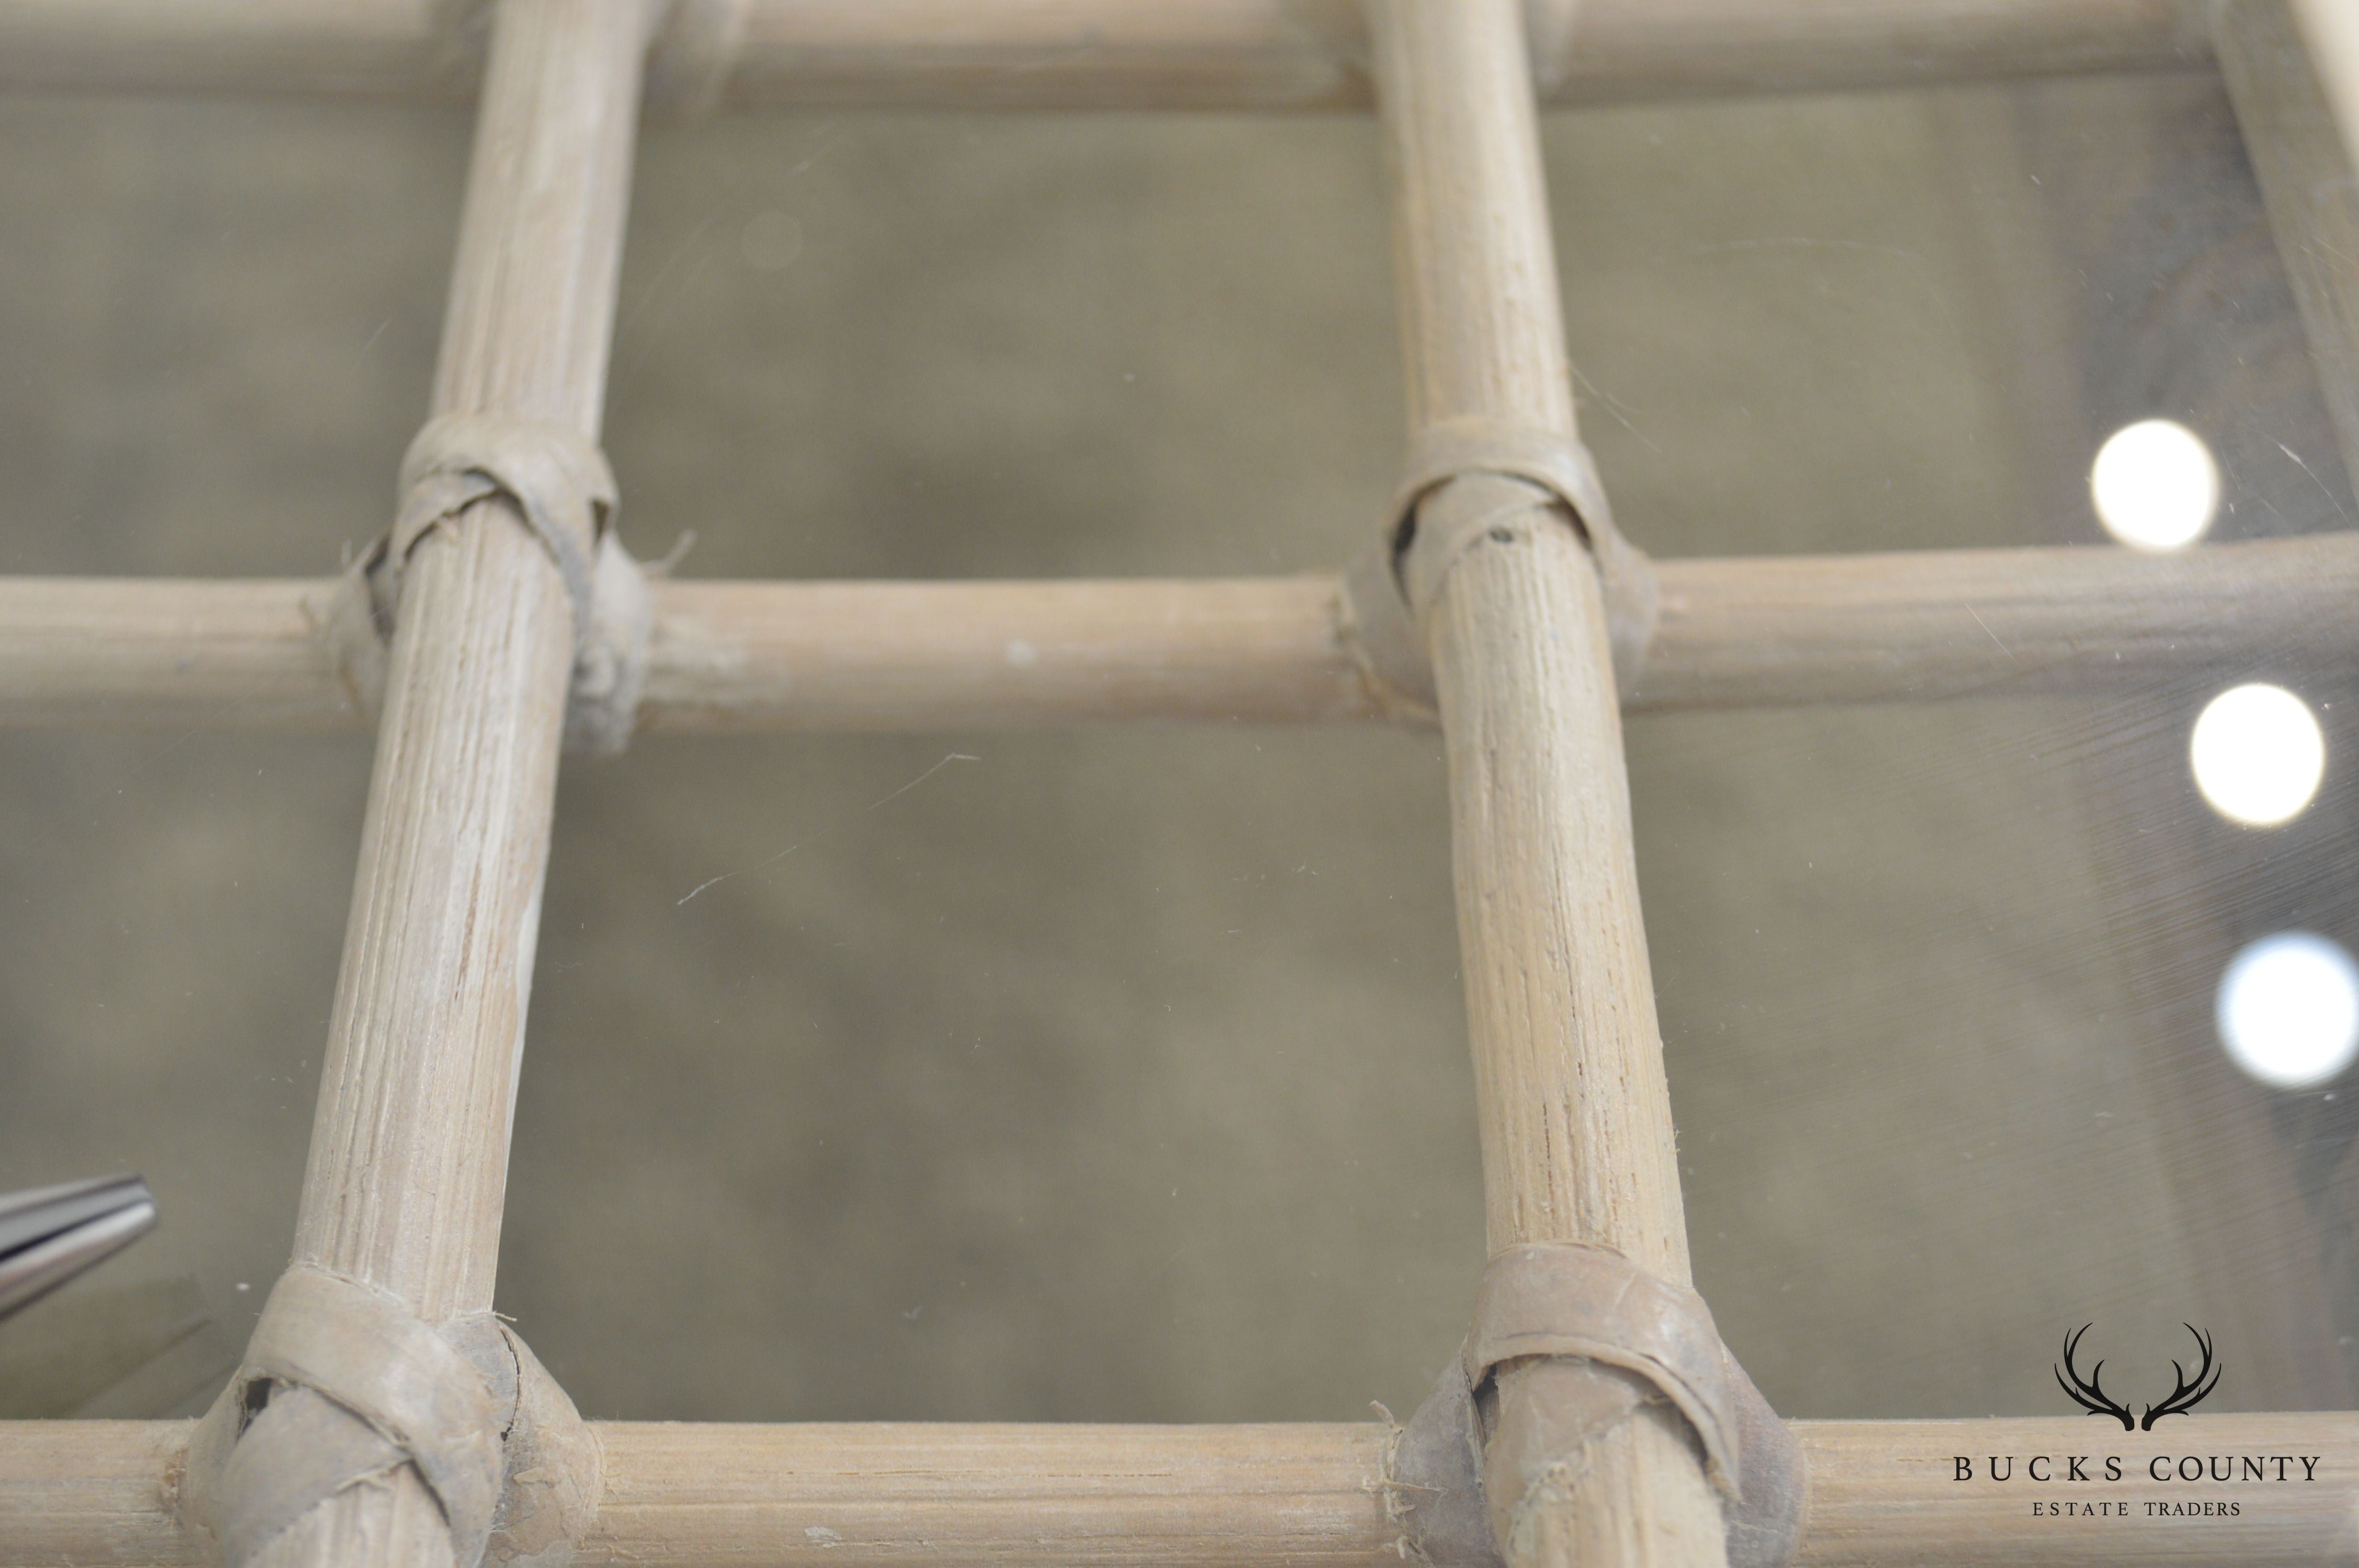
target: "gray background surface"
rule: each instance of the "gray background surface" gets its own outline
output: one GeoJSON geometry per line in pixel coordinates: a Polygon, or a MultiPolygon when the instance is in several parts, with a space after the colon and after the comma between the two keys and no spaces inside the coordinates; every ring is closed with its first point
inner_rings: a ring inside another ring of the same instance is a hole
{"type": "MultiPolygon", "coordinates": [[[[1219,727],[1011,735],[657,741],[565,774],[518,1115],[500,1301],[590,1415],[706,1419],[1340,1420],[1412,1406],[1457,1339],[1484,1248],[1437,739],[1425,733],[1219,727]]],[[[2337,1131],[2315,1098],[2271,1103],[2216,1065],[2208,985],[2234,941],[2295,920],[2335,932],[2340,794],[2265,844],[2216,825],[2188,787],[2180,748],[2201,692],[2135,702],[2023,702],[1636,719],[1629,730],[1641,865],[1700,1280],[1731,1342],[1782,1410],[1810,1417],[2052,1412],[2055,1339],[2095,1317],[2125,1358],[2175,1356],[2182,1317],[2220,1328],[2230,1408],[2344,1403],[2333,1331],[2337,1131]]],[[[650,130],[640,158],[607,424],[627,540],[651,557],[692,529],[691,576],[1255,574],[1331,567],[1360,548],[1392,482],[1401,407],[1376,142],[1361,119],[787,116],[650,130]]],[[[2345,525],[2349,501],[2258,207],[2215,86],[2161,79],[1570,113],[1545,128],[1584,423],[1628,535],[1658,556],[2097,541],[2084,466],[2105,429],[2148,412],[2197,423],[2229,466],[2232,535],[2345,525]]],[[[465,115],[382,107],[0,101],[0,572],[323,573],[385,524],[394,467],[424,407],[467,144],[465,115]]],[[[115,1266],[0,1333],[31,1344],[107,1285],[188,1278],[234,1342],[287,1255],[368,767],[360,740],[24,733],[0,736],[0,1187],[136,1167],[162,1195],[165,1227],[115,1266]]]]}

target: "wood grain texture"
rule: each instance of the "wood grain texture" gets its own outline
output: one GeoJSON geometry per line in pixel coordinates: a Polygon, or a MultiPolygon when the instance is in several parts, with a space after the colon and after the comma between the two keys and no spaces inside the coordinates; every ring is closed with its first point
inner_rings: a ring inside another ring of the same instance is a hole
{"type": "Polygon", "coordinates": [[[333,656],[306,603],[323,602],[337,585],[327,579],[228,580],[22,578],[0,579],[0,725],[15,728],[118,728],[183,727],[253,730],[361,730],[369,720],[339,677],[333,656]]]}
{"type": "MultiPolygon", "coordinates": [[[[749,0],[721,101],[734,106],[1333,109],[1367,103],[1363,39],[1351,0],[749,0]]],[[[2209,55],[2199,0],[1584,0],[1575,12],[1536,2],[1539,77],[1552,103],[1586,103],[2201,66],[2209,55]]],[[[0,0],[0,85],[31,88],[464,99],[482,71],[482,32],[463,26],[473,7],[426,0],[0,0]]]]}
{"type": "Polygon", "coordinates": [[[2104,546],[1658,561],[1661,615],[1627,708],[1636,712],[2025,695],[2110,694],[2201,676],[2271,668],[2293,672],[2346,667],[2353,653],[2321,619],[2359,589],[2359,535],[2336,534],[2224,544],[2159,557],[2104,546]]]}
{"type": "MultiPolygon", "coordinates": [[[[573,644],[572,611],[553,557],[508,503],[494,498],[419,540],[405,569],[356,881],[296,1234],[295,1258],[396,1295],[429,1324],[491,1308],[512,1119],[573,644]]],[[[502,0],[496,15],[432,412],[490,414],[597,435],[647,19],[639,0],[502,0]]],[[[263,1559],[277,1563],[451,1563],[454,1548],[433,1496],[408,1465],[387,1483],[340,1492],[270,1542],[263,1559]]]]}
{"type": "MultiPolygon", "coordinates": [[[[1690,1279],[1670,1111],[1638,903],[1628,795],[1606,618],[1595,560],[1550,495],[1525,481],[1476,473],[1444,481],[1419,502],[1400,567],[1431,662],[1449,770],[1454,872],[1492,1251],[1535,1240],[1604,1245],[1680,1285],[1690,1279]]],[[[1371,0],[1367,11],[1390,183],[1410,433],[1467,422],[1573,437],[1574,416],[1522,17],[1511,0],[1371,0]]],[[[1498,1374],[1499,1416],[1484,1458],[1494,1534],[1512,1568],[1603,1563],[1716,1568],[1725,1561],[1722,1513],[1690,1433],[1667,1402],[1647,1400],[1568,1452],[1561,1438],[1517,1450],[1570,1384],[1626,1378],[1597,1363],[1536,1358],[1498,1374]],[[1525,1463],[1550,1462],[1525,1491],[1525,1463]]]]}
{"type": "MultiPolygon", "coordinates": [[[[641,728],[658,734],[1026,728],[1114,721],[1367,721],[1408,717],[1372,688],[1342,630],[1341,584],[1332,575],[1271,579],[935,582],[659,581],[641,728]]],[[[1625,713],[2040,695],[2105,696],[2251,669],[2322,670],[2359,664],[2359,628],[2341,611],[2359,598],[2359,534],[2207,546],[2175,557],[2094,547],[1656,561],[1661,614],[1625,713]]],[[[0,578],[0,727],[357,731],[370,723],[321,633],[317,610],[336,591],[333,579],[221,580],[0,578]]]]}
{"type": "MultiPolygon", "coordinates": [[[[1398,1528],[1387,1519],[1378,1480],[1388,1430],[1377,1423],[1178,1427],[909,1424],[722,1425],[597,1422],[607,1476],[603,1507],[575,1561],[582,1564],[669,1568],[807,1563],[820,1568],[896,1563],[935,1568],[1399,1568],[1398,1528]]],[[[1931,1422],[1792,1422],[1812,1471],[1811,1502],[1796,1568],[1885,1568],[1891,1564],[2169,1564],[2211,1568],[2350,1563],[2359,1556],[2359,1414],[2195,1415],[2134,1435],[2086,1417],[1931,1422]],[[2213,1456],[2293,1456],[2285,1479],[2211,1480],[2213,1456]],[[2147,1505],[2236,1504],[2236,1513],[2160,1514],[2147,1505]],[[2207,1465],[2203,1481],[2180,1480],[2176,1463],[2193,1454],[2207,1465]],[[2315,1455],[2314,1479],[2300,1479],[2299,1455],[2315,1455]],[[1991,1456],[2006,1460],[2006,1481],[1991,1480],[1991,1456]],[[2169,1481],[2153,1479],[2154,1459],[2169,1459],[2169,1481]],[[2118,1456],[2122,1479],[2105,1480],[2107,1456],[2118,1456]],[[1970,1459],[1973,1479],[1956,1480],[1957,1458],[1970,1459]],[[2119,1511],[2063,1514],[2064,1503],[2119,1511]],[[2076,1454],[2087,1481],[2069,1478],[2076,1454]]],[[[187,1422],[0,1422],[0,1568],[49,1568],[63,1563],[161,1568],[196,1563],[172,1519],[173,1469],[190,1426],[187,1422]]]]}
{"type": "Polygon", "coordinates": [[[655,733],[791,729],[857,730],[997,729],[1119,719],[1290,721],[1375,717],[1383,710],[1342,634],[1342,586],[1332,576],[1263,579],[924,583],[658,583],[641,722],[655,733]]]}
{"type": "Polygon", "coordinates": [[[605,1502],[582,1550],[591,1561],[731,1564],[895,1560],[934,1553],[949,1540],[967,1561],[1049,1568],[1276,1562],[1310,1567],[1372,1562],[1398,1533],[1387,1521],[1382,1484],[1388,1430],[1375,1424],[1167,1427],[999,1425],[687,1426],[612,1422],[597,1427],[609,1461],[605,1502]],[[674,1531],[684,1512],[742,1522],[743,1535],[674,1531]],[[796,1497],[782,1509],[777,1487],[788,1475],[796,1497]]]}
{"type": "MultiPolygon", "coordinates": [[[[511,1097],[521,1038],[572,642],[571,612],[552,557],[505,502],[488,501],[420,541],[405,572],[355,892],[298,1234],[297,1257],[398,1293],[430,1322],[491,1305],[511,1097]]],[[[494,413],[597,433],[629,165],[643,14],[637,0],[502,0],[433,411],[494,413]]]]}

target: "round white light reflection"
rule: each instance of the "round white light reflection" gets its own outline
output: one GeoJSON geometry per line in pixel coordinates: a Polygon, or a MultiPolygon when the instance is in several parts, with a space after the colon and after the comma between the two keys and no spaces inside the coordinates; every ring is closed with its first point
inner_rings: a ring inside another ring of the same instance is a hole
{"type": "Polygon", "coordinates": [[[2325,763],[2323,735],[2317,719],[2301,699],[2280,687],[2256,683],[2234,687],[2212,699],[2198,718],[2190,740],[2190,760],[2195,779],[2204,798],[2225,816],[2247,826],[2273,826],[2298,815],[2317,794],[2325,763]]]}
{"type": "Polygon", "coordinates": [[[2223,973],[2216,1001],[2217,1026],[2227,1054],[2246,1074],[2273,1087],[2294,1089],[2320,1085],[2341,1074],[2359,1054],[2359,968],[2342,946],[2310,933],[2288,932],[2259,939],[2238,953],[2223,973]]]}
{"type": "Polygon", "coordinates": [[[2219,470],[2206,444],[2192,430],[2173,421],[2156,417],[2123,427],[2103,444],[2093,464],[2090,481],[2094,509],[2106,530],[2121,543],[2144,550],[2162,553],[2186,547],[2204,533],[2217,510],[2221,491],[2219,470]]]}

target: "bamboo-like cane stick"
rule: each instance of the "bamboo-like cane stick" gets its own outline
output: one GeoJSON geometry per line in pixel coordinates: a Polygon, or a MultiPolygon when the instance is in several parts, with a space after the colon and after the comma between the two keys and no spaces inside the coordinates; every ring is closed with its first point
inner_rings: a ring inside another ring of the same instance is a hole
{"type": "MultiPolygon", "coordinates": [[[[592,1422],[605,1455],[603,1505],[573,1561],[584,1568],[708,1568],[801,1562],[826,1568],[891,1563],[929,1568],[1399,1568],[1398,1527],[1387,1516],[1379,1479],[1388,1431],[1375,1424],[1158,1427],[953,1424],[739,1425],[592,1422]]],[[[1962,1568],[2169,1563],[2192,1568],[2245,1568],[2352,1562],[2359,1539],[2359,1415],[2197,1413],[2133,1434],[2085,1418],[1790,1422],[1811,1467],[1811,1503],[1795,1568],[1871,1568],[1930,1561],[1962,1568]],[[2200,1459],[2203,1479],[2184,1479],[2180,1460],[2200,1459]],[[2213,1481],[2215,1457],[2231,1459],[2228,1482],[2213,1481]]],[[[187,1422],[0,1422],[0,1568],[50,1568],[61,1563],[178,1567],[194,1561],[172,1518],[170,1490],[187,1422]]]]}
{"type": "MultiPolygon", "coordinates": [[[[688,69],[726,73],[723,102],[741,106],[1328,109],[1365,104],[1360,29],[1346,0],[745,0],[734,49],[707,24],[688,69]]],[[[1538,62],[1547,96],[1558,103],[1620,101],[1705,93],[1814,90],[2201,65],[2209,51],[2195,0],[1547,0],[1538,62]]],[[[480,70],[480,39],[458,30],[473,7],[425,0],[0,0],[0,87],[463,98],[480,70]]],[[[738,0],[680,0],[672,27],[684,31],[738,0]]]]}
{"type": "MultiPolygon", "coordinates": [[[[2350,259],[2359,253],[2359,186],[2351,152],[2321,73],[2334,62],[2313,44],[2321,36],[2314,19],[2309,28],[2299,26],[2288,0],[2223,0],[2215,15],[2215,46],[2241,135],[2262,190],[2279,255],[2292,287],[2324,402],[2333,421],[2346,472],[2359,477],[2359,272],[2350,259]],[[2312,34],[2313,47],[2305,47],[2304,30],[2312,34]]],[[[2353,114],[2359,114],[2359,80],[2353,81],[2353,114]]],[[[2359,78],[2359,59],[2347,68],[2359,78]]]]}
{"type": "Polygon", "coordinates": [[[993,729],[1121,719],[1300,720],[1375,716],[1381,708],[1342,633],[1342,585],[1332,576],[1176,581],[769,584],[658,582],[642,719],[650,731],[727,731],[778,727],[881,730],[914,728],[993,729]]]}
{"type": "MultiPolygon", "coordinates": [[[[1002,729],[1126,720],[1299,722],[1398,717],[1367,681],[1343,626],[1342,585],[1332,575],[1255,579],[929,582],[655,582],[656,622],[639,722],[653,733],[1002,729]]],[[[2095,547],[1657,561],[1661,612],[1626,713],[2027,695],[2112,696],[2187,679],[2273,672],[2292,681],[2359,667],[2359,625],[2342,611],[2359,598],[2359,533],[2211,546],[2171,557],[2095,547]]],[[[214,728],[243,730],[349,731],[367,721],[314,617],[337,589],[332,579],[210,580],[0,578],[0,728],[214,728]]]]}
{"type": "MultiPolygon", "coordinates": [[[[1400,566],[1432,664],[1447,758],[1461,944],[1485,1181],[1488,1244],[1495,1252],[1536,1240],[1599,1244],[1680,1285],[1690,1276],[1671,1119],[1638,897],[1618,709],[1597,562],[1548,494],[1526,481],[1475,474],[1445,481],[1421,500],[1400,566]],[[1472,543],[1452,545],[1452,528],[1481,518],[1472,543]]],[[[1390,175],[1411,433],[1468,421],[1572,436],[1575,423],[1521,14],[1512,0],[1369,0],[1375,79],[1390,175]]],[[[1535,1477],[1507,1519],[1504,1500],[1522,1490],[1510,1444],[1494,1435],[1484,1465],[1495,1533],[1510,1568],[1563,1568],[1609,1563],[1636,1568],[1717,1568],[1725,1562],[1722,1509],[1682,1421],[1664,1400],[1646,1399],[1621,1422],[1589,1434],[1579,1462],[1535,1477]]],[[[1496,1433],[1548,1422],[1542,1411],[1588,1384],[1629,1377],[1597,1362],[1536,1357],[1500,1371],[1496,1433]]]]}
{"type": "Polygon", "coordinates": [[[2344,171],[2359,168],[2359,12],[2345,0],[2292,0],[2317,76],[2342,135],[2344,171]]]}
{"type": "MultiPolygon", "coordinates": [[[[398,1297],[429,1324],[490,1310],[504,1201],[508,1141],[574,642],[571,604],[551,553],[504,498],[484,501],[419,539],[405,568],[356,881],[296,1233],[295,1258],[398,1297]]],[[[594,440],[601,413],[647,20],[642,0],[500,0],[434,392],[434,412],[484,414],[559,427],[594,440]]],[[[331,1498],[268,1543],[271,1563],[451,1563],[454,1547],[435,1498],[409,1465],[381,1486],[355,1487],[331,1498]]]]}
{"type": "Polygon", "coordinates": [[[2296,684],[2353,669],[2354,648],[2306,619],[2359,588],[2359,534],[2223,544],[2161,557],[2102,546],[1658,561],[1659,619],[1627,709],[1639,712],[1944,698],[1995,695],[2115,694],[2198,678],[2239,679],[2267,673],[2296,684]]]}

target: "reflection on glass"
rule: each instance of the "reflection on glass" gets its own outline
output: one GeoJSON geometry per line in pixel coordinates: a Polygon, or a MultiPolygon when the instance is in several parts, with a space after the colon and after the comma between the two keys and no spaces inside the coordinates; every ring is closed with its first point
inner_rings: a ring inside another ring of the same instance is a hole
{"type": "Polygon", "coordinates": [[[2292,1089],[2317,1086],[2342,1073],[2359,1053],[2359,968],[2342,946],[2314,934],[2289,931],[2263,938],[2244,948],[2229,964],[2221,982],[2216,1007],[2218,1029],[2229,1057],[2251,1076],[2274,1087],[2292,1089]]]}
{"type": "Polygon", "coordinates": [[[2136,548],[2157,552],[2177,551],[2194,542],[2210,525],[2220,500],[2220,473],[2209,448],[2192,430],[2173,421],[2157,418],[2136,422],[2115,432],[2101,448],[2091,469],[2091,494],[2100,521],[2114,538],[2136,548]]]}
{"type": "Polygon", "coordinates": [[[2301,699],[2281,687],[2258,683],[2238,686],[2214,697],[2201,713],[2191,735],[2190,754],[2194,777],[2204,798],[2226,817],[2249,826],[2270,826],[2285,822],[2301,811],[2316,795],[2324,768],[2324,742],[2319,721],[2301,699]]]}

